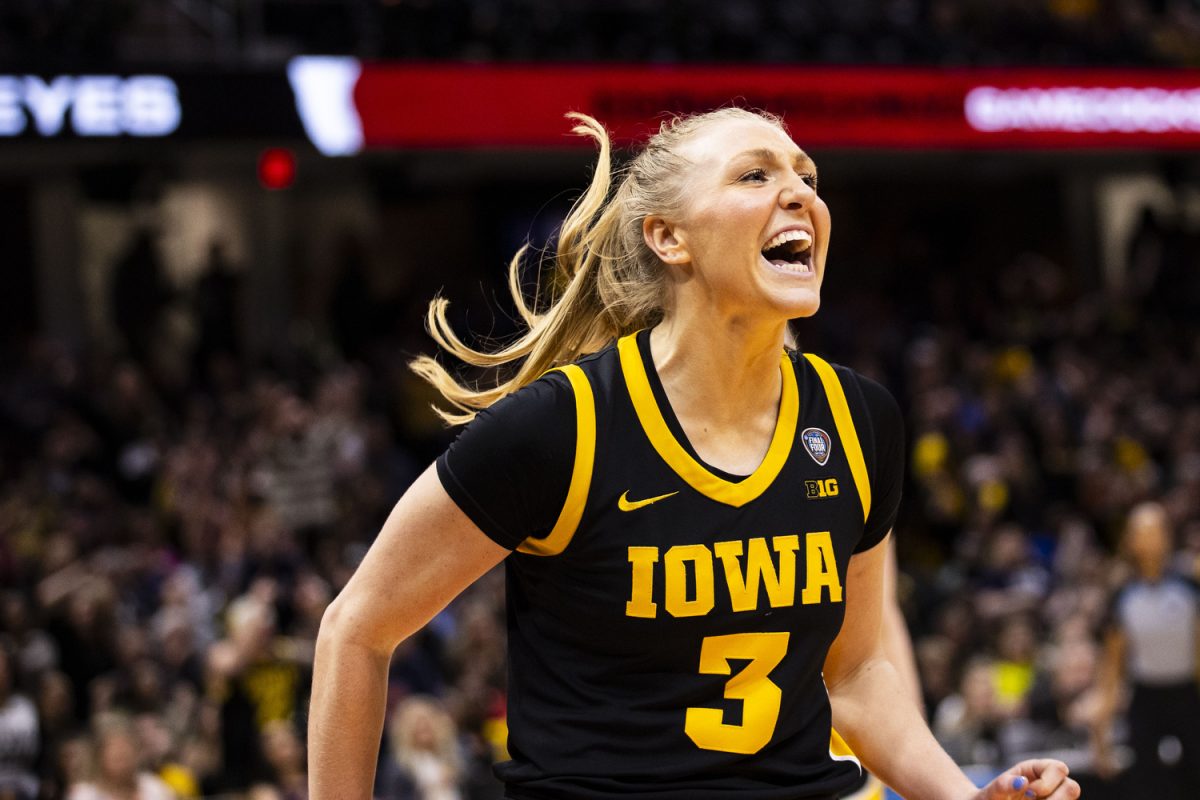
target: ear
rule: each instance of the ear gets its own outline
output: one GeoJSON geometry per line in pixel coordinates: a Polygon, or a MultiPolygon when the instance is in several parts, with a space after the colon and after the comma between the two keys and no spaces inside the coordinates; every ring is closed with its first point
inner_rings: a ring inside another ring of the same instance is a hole
{"type": "Polygon", "coordinates": [[[680,265],[690,263],[691,257],[680,231],[671,223],[662,217],[656,216],[647,216],[643,221],[643,236],[648,247],[665,263],[671,265],[680,265]]]}

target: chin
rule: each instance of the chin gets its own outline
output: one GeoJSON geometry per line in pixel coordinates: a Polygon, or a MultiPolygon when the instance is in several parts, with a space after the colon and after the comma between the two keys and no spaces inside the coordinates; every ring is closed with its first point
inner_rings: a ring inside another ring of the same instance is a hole
{"type": "Polygon", "coordinates": [[[820,308],[821,301],[819,293],[810,291],[804,291],[798,296],[789,297],[785,302],[780,303],[789,319],[804,318],[814,316],[820,308]]]}

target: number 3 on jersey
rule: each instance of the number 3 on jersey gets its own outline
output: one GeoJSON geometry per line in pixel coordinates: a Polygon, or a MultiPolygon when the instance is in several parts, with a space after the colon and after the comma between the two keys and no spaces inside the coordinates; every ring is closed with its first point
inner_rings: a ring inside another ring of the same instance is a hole
{"type": "Polygon", "coordinates": [[[768,743],[773,735],[781,707],[782,691],[768,676],[786,655],[790,634],[786,632],[771,633],[748,633],[706,637],[702,642],[699,671],[704,674],[732,675],[730,660],[749,660],[748,664],[725,684],[724,698],[743,701],[742,723],[738,725],[724,724],[724,711],[715,708],[693,707],[686,709],[685,732],[696,745],[703,749],[744,754],[756,753],[768,743]]]}

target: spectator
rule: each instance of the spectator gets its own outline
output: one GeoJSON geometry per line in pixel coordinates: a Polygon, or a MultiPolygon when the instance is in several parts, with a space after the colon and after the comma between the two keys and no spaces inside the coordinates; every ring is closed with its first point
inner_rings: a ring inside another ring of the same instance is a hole
{"type": "Polygon", "coordinates": [[[0,797],[7,797],[16,800],[31,800],[38,795],[38,780],[34,769],[39,753],[39,728],[37,711],[32,701],[17,691],[14,657],[7,644],[0,639],[0,797]]]}
{"type": "Polygon", "coordinates": [[[307,784],[306,757],[303,745],[293,724],[282,721],[274,721],[267,724],[262,731],[262,748],[271,771],[271,780],[269,785],[276,789],[279,800],[307,800],[307,784]]]}
{"type": "Polygon", "coordinates": [[[175,800],[175,794],[166,784],[154,775],[139,768],[139,754],[137,737],[128,718],[120,715],[112,715],[98,720],[96,735],[96,763],[90,780],[73,783],[67,795],[67,800],[175,800]]]}
{"type": "Polygon", "coordinates": [[[999,744],[999,736],[1004,717],[997,701],[993,676],[993,665],[984,659],[975,659],[967,665],[958,692],[948,697],[939,704],[933,719],[933,730],[938,740],[956,762],[965,765],[999,763],[1003,758],[999,744]]]}
{"type": "Polygon", "coordinates": [[[207,682],[210,698],[220,709],[220,738],[222,753],[222,780],[227,790],[244,791],[260,780],[269,780],[271,767],[262,748],[262,733],[273,723],[296,724],[307,691],[302,665],[296,661],[291,642],[276,635],[276,618],[268,582],[260,581],[254,590],[231,604],[228,614],[228,637],[214,644],[209,653],[207,682]]]}
{"type": "Polygon", "coordinates": [[[382,796],[399,800],[462,800],[461,787],[463,761],[452,719],[440,704],[428,697],[414,696],[403,700],[392,713],[388,728],[390,747],[377,779],[377,790],[382,796]]]}
{"type": "Polygon", "coordinates": [[[110,297],[111,318],[130,356],[140,365],[149,365],[162,331],[163,317],[175,293],[167,280],[158,250],[157,235],[149,228],[143,228],[135,233],[132,243],[114,265],[110,297]]]}

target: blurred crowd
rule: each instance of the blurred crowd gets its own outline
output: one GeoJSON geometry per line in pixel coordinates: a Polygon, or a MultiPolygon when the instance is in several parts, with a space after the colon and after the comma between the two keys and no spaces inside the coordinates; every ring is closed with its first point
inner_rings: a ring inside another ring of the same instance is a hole
{"type": "Polygon", "coordinates": [[[377,58],[488,61],[595,61],[937,64],[1196,65],[1200,58],[1200,8],[1190,0],[852,0],[841,2],[758,0],[689,0],[665,4],[643,0],[588,0],[567,5],[549,0],[333,0],[169,3],[164,0],[14,0],[0,6],[0,60],[29,65],[76,60],[80,64],[163,59],[262,60],[305,52],[348,54],[377,58]]]}
{"type": "MultiPolygon", "coordinates": [[[[196,352],[165,360],[154,357],[155,316],[116,322],[127,341],[115,351],[77,352],[34,338],[3,352],[0,381],[0,799],[213,797],[294,800],[306,797],[304,727],[315,634],[324,608],[346,581],[398,496],[452,435],[429,423],[428,394],[404,367],[409,338],[364,342],[350,316],[265,362],[248,359],[219,299],[236,289],[207,277],[195,286],[196,352]]],[[[1119,554],[1131,511],[1151,501],[1162,569],[1192,579],[1200,562],[1200,292],[1200,239],[1147,218],[1129,246],[1136,276],[1119,295],[1079,287],[1064,267],[1028,252],[990,274],[933,263],[928,275],[906,283],[921,303],[885,286],[869,288],[839,313],[875,319],[851,343],[806,327],[840,359],[882,379],[899,398],[909,424],[909,483],[898,531],[905,575],[899,591],[913,630],[928,715],[937,735],[958,761],[987,768],[1033,752],[1057,752],[1080,773],[1115,774],[1130,760],[1121,673],[1104,677],[1106,637],[1119,628],[1118,593],[1141,568],[1119,554]]],[[[397,651],[390,670],[389,710],[378,775],[378,796],[406,800],[483,800],[500,796],[489,766],[505,752],[503,577],[495,572],[479,582],[397,651]]],[[[837,324],[832,310],[809,325],[837,324]]],[[[1165,751],[1162,769],[1182,766],[1165,751]]],[[[360,297],[358,319],[371,317],[360,297]]]]}
{"type": "MultiPolygon", "coordinates": [[[[0,380],[0,785],[0,798],[64,797],[81,800],[217,797],[289,800],[306,797],[304,727],[314,641],[324,607],[348,578],[394,502],[447,435],[435,426],[423,440],[424,393],[412,387],[401,353],[366,367],[317,350],[249,370],[239,358],[237,338],[218,322],[203,322],[214,298],[209,275],[199,280],[195,305],[202,337],[184,369],[167,366],[152,346],[162,316],[147,308],[117,329],[151,341],[127,342],[120,355],[75,354],[42,340],[6,353],[0,380]]],[[[503,583],[497,575],[481,581],[398,653],[392,665],[389,722],[379,770],[381,795],[396,798],[496,797],[490,766],[504,749],[503,583]]],[[[153,264],[139,238],[125,261],[153,264]]],[[[114,280],[114,316],[126,304],[114,280]]]]}

